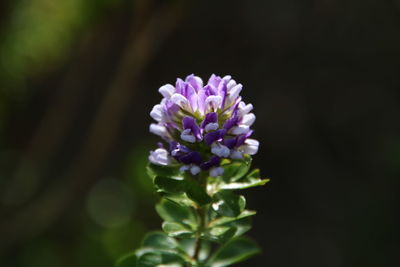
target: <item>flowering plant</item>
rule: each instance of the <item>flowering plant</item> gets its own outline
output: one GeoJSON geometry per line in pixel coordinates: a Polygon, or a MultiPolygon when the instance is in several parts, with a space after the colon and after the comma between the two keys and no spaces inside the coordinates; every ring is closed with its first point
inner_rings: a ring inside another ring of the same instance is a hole
{"type": "Polygon", "coordinates": [[[228,266],[246,259],[259,252],[258,246],[251,240],[241,236],[251,228],[250,218],[256,212],[245,209],[246,201],[242,195],[238,195],[236,191],[266,184],[269,180],[260,178],[258,169],[250,171],[251,156],[258,152],[259,142],[251,137],[253,133],[251,127],[256,118],[252,112],[253,106],[242,101],[240,94],[243,87],[229,76],[221,77],[212,74],[206,85],[198,76],[190,75],[183,80],[177,79],[175,86],[169,84],[162,86],[159,90],[163,98],[160,104],[155,105],[150,113],[151,117],[157,122],[150,125],[150,132],[160,136],[163,140],[154,151],[150,151],[148,173],[161,196],[161,200],[156,206],[156,210],[164,221],[162,225],[163,232],[152,232],[143,239],[143,247],[117,261],[117,266],[127,266],[150,267],[158,266],[181,267],[191,266],[204,267],[219,267],[228,266]],[[221,245],[218,249],[215,244],[221,245]]]}

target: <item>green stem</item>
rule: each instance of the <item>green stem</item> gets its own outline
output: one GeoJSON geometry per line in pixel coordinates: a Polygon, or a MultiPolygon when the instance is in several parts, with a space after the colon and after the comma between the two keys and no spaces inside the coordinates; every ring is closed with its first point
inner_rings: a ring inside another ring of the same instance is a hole
{"type": "MultiPolygon", "coordinates": [[[[196,210],[199,217],[199,227],[197,233],[194,251],[193,258],[197,264],[199,260],[200,253],[202,245],[202,241],[201,236],[205,229],[206,229],[207,221],[207,213],[209,205],[204,205],[206,206],[200,206],[196,207],[196,210]]],[[[202,175],[199,177],[200,181],[199,181],[201,186],[206,189],[207,187],[207,176],[202,175]]]]}
{"type": "Polygon", "coordinates": [[[202,243],[201,234],[204,230],[205,226],[205,212],[203,207],[199,207],[197,210],[199,217],[200,221],[198,233],[197,234],[195,246],[193,258],[197,263],[198,261],[202,243]]]}

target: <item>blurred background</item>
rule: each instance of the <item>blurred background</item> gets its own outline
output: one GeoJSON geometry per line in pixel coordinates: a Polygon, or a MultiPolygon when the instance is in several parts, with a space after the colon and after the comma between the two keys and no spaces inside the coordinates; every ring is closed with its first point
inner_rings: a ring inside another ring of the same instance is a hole
{"type": "Polygon", "coordinates": [[[157,90],[164,83],[174,83],[176,78],[194,73],[206,79],[213,73],[223,75],[230,74],[245,87],[242,93],[246,102],[254,103],[257,118],[255,137],[261,141],[261,149],[254,162],[271,181],[266,187],[248,190],[248,207],[259,211],[250,234],[260,245],[265,253],[237,266],[310,267],[383,267],[400,266],[400,4],[399,0],[261,0],[245,1],[135,0],[1,0],[0,8],[0,266],[9,267],[109,267],[121,255],[136,248],[145,232],[159,228],[161,222],[153,208],[158,197],[144,171],[149,150],[154,148],[158,138],[148,133],[149,111],[160,99],[157,90]]]}

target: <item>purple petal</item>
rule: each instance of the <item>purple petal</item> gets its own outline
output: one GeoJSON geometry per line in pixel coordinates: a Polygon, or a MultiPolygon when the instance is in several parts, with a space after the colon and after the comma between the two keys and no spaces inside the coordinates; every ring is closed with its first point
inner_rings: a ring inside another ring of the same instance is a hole
{"type": "Polygon", "coordinates": [[[172,116],[180,110],[180,107],[170,100],[167,100],[165,104],[164,109],[166,114],[171,117],[172,116]]]}
{"type": "Polygon", "coordinates": [[[180,155],[185,154],[191,152],[191,150],[185,146],[180,144],[179,143],[175,141],[171,141],[169,144],[169,151],[171,154],[172,156],[174,153],[175,157],[176,155],[180,155]]]}
{"type": "Polygon", "coordinates": [[[234,126],[237,125],[237,124],[239,120],[239,116],[238,118],[236,111],[233,116],[234,117],[232,117],[226,121],[223,127],[224,127],[224,129],[228,130],[234,126]]]}
{"type": "Polygon", "coordinates": [[[218,166],[220,163],[221,159],[217,156],[212,156],[214,157],[211,157],[208,161],[201,164],[200,167],[201,169],[206,170],[207,170],[215,166],[218,166]]]}
{"type": "Polygon", "coordinates": [[[164,147],[163,143],[159,142],[158,141],[157,146],[160,148],[164,148],[164,147]]]}
{"type": "Polygon", "coordinates": [[[176,94],[177,93],[181,94],[185,96],[183,92],[184,92],[186,85],[186,84],[182,79],[178,78],[175,85],[176,90],[176,94]]]}
{"type": "Polygon", "coordinates": [[[193,111],[196,111],[198,108],[198,96],[195,89],[189,84],[187,84],[185,90],[186,95],[187,99],[188,99],[193,111]]]}
{"type": "Polygon", "coordinates": [[[196,151],[193,151],[185,155],[180,157],[179,160],[180,161],[185,164],[192,164],[192,163],[196,164],[200,164],[202,160],[201,157],[200,153],[196,151]]]}
{"type": "Polygon", "coordinates": [[[169,144],[169,148],[170,152],[178,148],[179,143],[175,141],[171,141],[169,144]]]}
{"type": "Polygon", "coordinates": [[[211,145],[214,142],[218,140],[221,140],[224,136],[226,134],[226,130],[225,129],[221,129],[213,132],[208,133],[204,136],[204,140],[207,145],[211,145]]]}
{"type": "Polygon", "coordinates": [[[236,145],[238,147],[244,144],[245,140],[251,136],[253,132],[251,129],[250,131],[245,134],[244,134],[237,136],[237,140],[236,145]]]}
{"type": "Polygon", "coordinates": [[[212,123],[216,123],[218,121],[218,117],[217,113],[213,112],[212,112],[205,114],[205,118],[201,125],[202,128],[204,128],[207,124],[212,123]]]}
{"type": "Polygon", "coordinates": [[[222,101],[221,108],[224,109],[225,102],[227,94],[227,82],[226,80],[222,80],[218,86],[218,94],[222,97],[222,101]]]}
{"type": "Polygon", "coordinates": [[[192,74],[188,76],[187,76],[185,80],[187,82],[195,89],[197,90],[195,91],[198,91],[203,88],[203,86],[201,78],[198,77],[193,74],[192,74]]]}
{"type": "Polygon", "coordinates": [[[229,148],[230,149],[234,148],[236,146],[237,142],[237,138],[231,138],[229,139],[224,139],[223,144],[229,148]]]}
{"type": "Polygon", "coordinates": [[[217,88],[213,87],[212,86],[208,84],[208,85],[205,86],[204,89],[203,89],[206,96],[214,95],[218,95],[218,93],[217,88]]]}
{"type": "Polygon", "coordinates": [[[211,86],[211,88],[217,92],[218,91],[216,91],[221,81],[222,79],[221,77],[217,76],[214,74],[213,73],[209,79],[207,84],[211,86]]]}
{"type": "Polygon", "coordinates": [[[192,133],[197,139],[201,139],[201,135],[200,128],[197,124],[195,119],[191,117],[187,116],[183,118],[183,125],[184,129],[190,129],[192,133]]]}
{"type": "Polygon", "coordinates": [[[207,97],[206,91],[202,89],[198,91],[198,110],[202,113],[206,112],[205,111],[205,101],[207,97]]]}

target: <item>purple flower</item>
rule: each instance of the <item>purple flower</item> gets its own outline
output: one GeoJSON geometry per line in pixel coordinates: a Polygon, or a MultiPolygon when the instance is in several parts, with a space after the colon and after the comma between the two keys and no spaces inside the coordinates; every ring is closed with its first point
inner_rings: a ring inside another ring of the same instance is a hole
{"type": "Polygon", "coordinates": [[[255,115],[251,112],[254,107],[250,104],[245,104],[239,95],[243,87],[229,76],[221,77],[213,74],[205,85],[201,78],[191,74],[183,80],[178,78],[175,85],[168,84],[161,87],[159,91],[163,98],[160,103],[154,106],[149,115],[157,122],[150,125],[150,132],[156,134],[169,143],[169,149],[160,148],[152,152],[149,158],[152,163],[163,165],[168,165],[176,162],[182,164],[182,171],[189,170],[193,175],[197,174],[202,170],[210,171],[210,176],[220,176],[223,170],[219,165],[222,158],[242,159],[244,154],[253,155],[258,152],[259,142],[249,138],[253,132],[251,127],[255,120],[255,115]]]}

